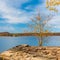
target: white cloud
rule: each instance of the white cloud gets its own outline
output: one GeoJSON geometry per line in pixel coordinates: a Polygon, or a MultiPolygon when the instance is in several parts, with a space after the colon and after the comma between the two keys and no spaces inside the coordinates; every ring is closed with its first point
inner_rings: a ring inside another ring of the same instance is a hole
{"type": "Polygon", "coordinates": [[[60,15],[56,15],[58,16],[54,16],[48,23],[49,24],[60,25],[60,15]]]}
{"type": "Polygon", "coordinates": [[[56,26],[53,27],[55,28],[60,28],[59,24],[58,26],[57,24],[56,26]]]}
{"type": "Polygon", "coordinates": [[[60,15],[56,15],[58,16],[54,16],[47,24],[47,25],[52,27],[54,29],[58,29],[56,28],[60,29],[60,15]]]}
{"type": "Polygon", "coordinates": [[[5,17],[9,20],[7,20],[4,22],[11,23],[16,23],[14,24],[21,23],[27,23],[28,21],[27,22],[27,17],[26,16],[18,17],[6,16],[5,17]]]}
{"type": "Polygon", "coordinates": [[[30,21],[30,19],[33,15],[36,15],[38,11],[37,10],[39,8],[40,9],[41,8],[41,12],[43,12],[44,13],[45,12],[44,10],[46,9],[44,9],[45,7],[44,7],[44,4],[41,5],[40,4],[36,6],[36,8],[33,8],[31,6],[26,7],[26,9],[33,9],[34,11],[30,12],[30,13],[28,13],[24,11],[23,10],[17,9],[14,6],[13,7],[11,5],[14,5],[15,4],[18,7],[18,5],[20,6],[22,3],[24,3],[30,0],[23,0],[21,1],[21,0],[0,0],[0,3],[1,5],[0,5],[0,14],[2,12],[2,17],[7,19],[7,20],[3,21],[0,22],[0,23],[3,22],[3,23],[6,22],[6,23],[26,23],[30,21]],[[12,3],[12,4],[9,3],[12,3]],[[41,7],[41,6],[43,6],[41,7]],[[19,5],[20,4],[20,5],[19,5]]]}
{"type": "MultiPolygon", "coordinates": [[[[3,16],[1,17],[8,19],[4,21],[2,19],[3,24],[4,22],[9,23],[27,23],[29,21],[28,17],[29,17],[26,12],[15,8],[11,6],[9,6],[9,5],[6,1],[8,0],[0,0],[0,13],[3,13],[1,15],[3,16]]],[[[19,0],[22,1],[20,3],[24,1],[25,2],[24,0],[21,0],[23,1],[19,0]]],[[[26,1],[27,1],[28,0],[26,0],[26,1]]]]}

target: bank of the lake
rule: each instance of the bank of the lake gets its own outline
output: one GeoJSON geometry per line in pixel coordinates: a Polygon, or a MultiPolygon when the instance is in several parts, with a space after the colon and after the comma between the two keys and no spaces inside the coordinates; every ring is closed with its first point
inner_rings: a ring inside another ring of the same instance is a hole
{"type": "Polygon", "coordinates": [[[37,46],[39,47],[35,46],[31,46],[24,44],[26,45],[20,45],[6,51],[0,54],[0,60],[60,60],[60,47],[45,47],[37,46]]]}

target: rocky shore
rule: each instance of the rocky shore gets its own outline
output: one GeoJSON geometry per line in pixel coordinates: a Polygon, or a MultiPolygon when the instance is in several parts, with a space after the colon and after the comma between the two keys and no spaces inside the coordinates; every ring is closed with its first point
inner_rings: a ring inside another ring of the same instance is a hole
{"type": "Polygon", "coordinates": [[[35,46],[31,46],[24,44],[26,45],[20,45],[8,50],[4,52],[0,53],[0,60],[60,60],[60,47],[43,47],[35,46]]]}

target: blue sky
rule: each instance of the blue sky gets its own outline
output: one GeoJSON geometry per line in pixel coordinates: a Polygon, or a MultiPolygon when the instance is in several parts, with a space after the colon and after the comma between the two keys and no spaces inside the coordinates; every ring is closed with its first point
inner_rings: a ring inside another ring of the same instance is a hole
{"type": "Polygon", "coordinates": [[[32,30],[27,26],[27,23],[31,23],[30,17],[31,18],[33,18],[33,16],[37,15],[38,11],[39,8],[40,10],[40,12],[42,16],[44,15],[48,16],[47,15],[51,14],[55,14],[55,15],[47,24],[54,26],[50,29],[50,31],[55,32],[60,32],[60,19],[59,21],[60,17],[60,13],[57,13],[57,14],[53,12],[51,12],[47,9],[46,8],[45,4],[45,0],[0,0],[0,32],[5,32],[18,33],[18,32],[21,33],[25,31],[23,30],[30,31],[32,30]]]}

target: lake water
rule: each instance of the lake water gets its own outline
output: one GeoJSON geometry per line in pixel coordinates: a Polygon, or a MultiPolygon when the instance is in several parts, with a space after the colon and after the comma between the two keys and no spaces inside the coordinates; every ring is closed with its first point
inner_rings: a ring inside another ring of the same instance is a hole
{"type": "MultiPolygon", "coordinates": [[[[38,46],[38,42],[39,42],[37,37],[33,36],[30,36],[26,37],[28,36],[24,36],[22,37],[0,37],[0,52],[6,51],[7,50],[18,45],[25,44],[27,44],[31,46],[38,46]]],[[[43,46],[60,46],[60,36],[55,36],[51,37],[45,37],[43,41],[43,46]]]]}

